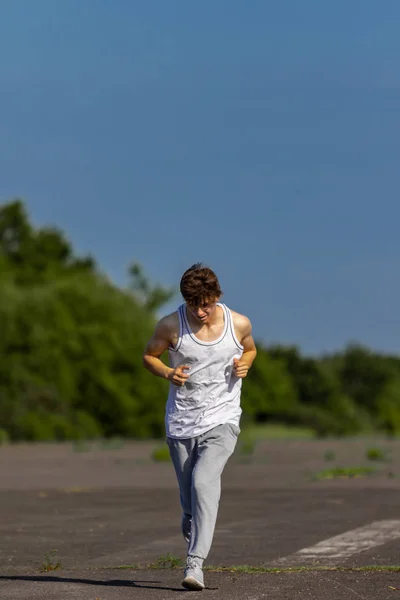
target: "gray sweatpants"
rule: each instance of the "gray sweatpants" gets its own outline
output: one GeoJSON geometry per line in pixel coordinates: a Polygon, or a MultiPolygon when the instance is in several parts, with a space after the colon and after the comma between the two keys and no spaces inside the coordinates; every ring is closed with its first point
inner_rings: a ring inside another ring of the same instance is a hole
{"type": "Polygon", "coordinates": [[[222,424],[199,436],[187,439],[179,439],[167,438],[167,442],[178,480],[180,491],[180,499],[183,512],[192,517],[191,533],[188,554],[206,559],[210,550],[215,528],[221,491],[221,475],[225,465],[235,448],[240,428],[232,424],[222,424]]]}

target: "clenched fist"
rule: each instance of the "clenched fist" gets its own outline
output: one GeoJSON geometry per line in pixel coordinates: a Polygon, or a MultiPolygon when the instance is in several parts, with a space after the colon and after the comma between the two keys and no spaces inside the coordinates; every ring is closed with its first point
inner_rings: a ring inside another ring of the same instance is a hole
{"type": "Polygon", "coordinates": [[[185,371],[190,370],[190,367],[186,365],[180,365],[174,369],[172,369],[167,378],[170,381],[175,385],[180,386],[182,387],[185,383],[189,376],[185,371]]]}
{"type": "Polygon", "coordinates": [[[235,376],[239,377],[240,378],[244,378],[248,375],[249,368],[248,364],[244,361],[240,359],[235,358],[234,361],[234,365],[233,369],[235,376]]]}

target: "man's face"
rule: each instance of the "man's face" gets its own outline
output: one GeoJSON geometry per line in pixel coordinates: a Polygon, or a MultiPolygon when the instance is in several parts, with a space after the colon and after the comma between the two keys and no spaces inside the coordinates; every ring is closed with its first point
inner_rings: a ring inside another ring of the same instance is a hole
{"type": "Polygon", "coordinates": [[[211,299],[205,298],[197,305],[192,305],[189,303],[187,303],[187,307],[192,316],[199,322],[204,323],[208,321],[215,313],[218,299],[211,299]]]}

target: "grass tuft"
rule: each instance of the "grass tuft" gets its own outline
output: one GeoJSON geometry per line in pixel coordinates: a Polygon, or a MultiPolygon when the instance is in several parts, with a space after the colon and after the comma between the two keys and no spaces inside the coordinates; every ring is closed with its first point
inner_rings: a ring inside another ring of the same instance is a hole
{"type": "MultiPolygon", "coordinates": [[[[254,574],[261,573],[293,573],[325,571],[338,572],[400,572],[400,565],[369,565],[357,567],[335,566],[323,566],[313,565],[277,567],[242,565],[223,566],[213,565],[205,565],[203,570],[211,572],[224,572],[254,574]]],[[[181,568],[185,565],[183,560],[168,554],[166,556],[162,556],[153,563],[147,564],[143,564],[123,565],[115,567],[101,567],[102,570],[129,569],[137,570],[152,569],[170,569],[181,568]]]]}
{"type": "Polygon", "coordinates": [[[50,572],[59,569],[62,565],[60,560],[56,558],[57,550],[53,550],[45,554],[45,558],[39,570],[39,572],[44,573],[50,572]]]}
{"type": "Polygon", "coordinates": [[[386,462],[388,459],[387,452],[384,450],[378,447],[371,447],[367,449],[366,454],[366,458],[370,461],[377,461],[386,462]]]}
{"type": "Polygon", "coordinates": [[[382,571],[391,572],[400,572],[400,566],[396,565],[373,565],[357,567],[325,566],[312,566],[280,567],[270,567],[242,565],[236,566],[205,566],[204,570],[216,572],[223,572],[246,573],[250,574],[255,573],[280,573],[303,572],[327,571],[346,572],[382,571]]]}
{"type": "Polygon", "coordinates": [[[148,567],[150,569],[169,569],[180,568],[184,566],[184,562],[181,558],[171,555],[169,552],[168,554],[161,556],[154,562],[149,564],[148,567]]]}
{"type": "Polygon", "coordinates": [[[169,450],[167,445],[165,444],[163,445],[158,447],[154,449],[151,455],[151,457],[154,462],[169,462],[171,459],[169,450]]]}
{"type": "Polygon", "coordinates": [[[363,467],[337,467],[320,471],[316,473],[311,477],[313,481],[328,479],[343,478],[353,478],[366,476],[371,475],[376,472],[376,469],[369,467],[363,467]]]}
{"type": "Polygon", "coordinates": [[[336,454],[334,451],[330,450],[326,450],[324,454],[324,460],[328,462],[329,461],[335,460],[336,456],[336,454]]]}
{"type": "Polygon", "coordinates": [[[118,450],[124,448],[125,442],[123,438],[119,437],[115,437],[109,438],[105,438],[101,439],[99,444],[101,450],[118,450]]]}
{"type": "Polygon", "coordinates": [[[75,440],[73,444],[73,448],[74,452],[88,452],[92,450],[92,443],[88,441],[84,440],[75,440]]]}
{"type": "Polygon", "coordinates": [[[100,570],[111,570],[109,569],[116,570],[138,570],[143,569],[143,566],[138,563],[132,563],[134,564],[126,565],[121,565],[114,567],[101,567],[100,570]]]}

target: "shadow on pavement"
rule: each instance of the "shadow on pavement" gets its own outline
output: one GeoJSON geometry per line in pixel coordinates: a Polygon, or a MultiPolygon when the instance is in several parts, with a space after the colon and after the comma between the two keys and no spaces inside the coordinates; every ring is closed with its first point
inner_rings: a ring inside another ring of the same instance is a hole
{"type": "Polygon", "coordinates": [[[166,587],[159,585],[153,585],[155,584],[162,583],[157,581],[125,580],[98,580],[56,577],[52,576],[0,576],[0,581],[19,581],[53,583],[70,583],[83,584],[96,586],[122,587],[143,588],[180,592],[185,592],[186,590],[182,588],[166,587]]]}

